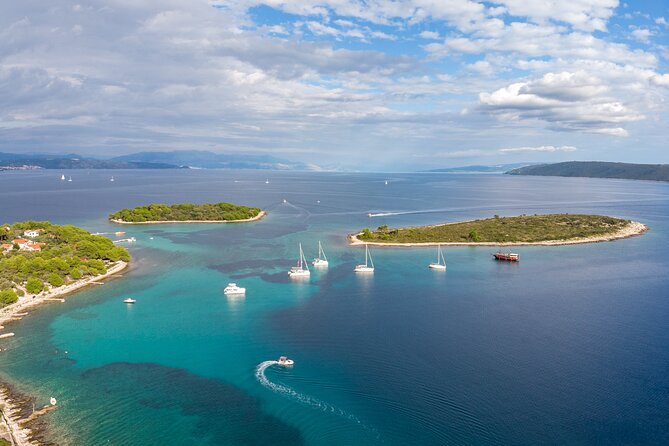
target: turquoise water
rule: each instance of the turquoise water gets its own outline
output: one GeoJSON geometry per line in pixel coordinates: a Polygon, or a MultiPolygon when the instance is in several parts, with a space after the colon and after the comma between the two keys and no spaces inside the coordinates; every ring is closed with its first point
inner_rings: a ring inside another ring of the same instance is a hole
{"type": "Polygon", "coordinates": [[[1,375],[43,402],[57,396],[61,408],[46,416],[55,444],[173,445],[282,444],[328,445],[481,444],[666,444],[669,440],[669,367],[667,230],[669,226],[669,184],[589,179],[512,177],[499,175],[357,174],[222,171],[114,172],[114,184],[105,171],[73,172],[73,183],[59,182],[60,172],[15,172],[1,174],[2,206],[0,220],[47,219],[102,232],[119,230],[105,221],[108,212],[148,202],[227,201],[259,206],[271,212],[262,222],[234,225],[166,225],[121,228],[139,241],[129,248],[135,261],[123,277],[74,295],[64,304],[45,305],[11,328],[18,336],[4,343],[9,349],[0,355],[1,375]],[[490,216],[547,212],[590,212],[631,218],[646,223],[653,229],[644,236],[615,242],[580,246],[520,248],[519,265],[491,261],[489,248],[445,248],[446,273],[428,270],[435,249],[371,249],[377,269],[372,277],[355,276],[351,269],[364,258],[362,249],[346,245],[345,234],[364,227],[417,225],[490,216]],[[326,271],[313,271],[308,282],[290,281],[285,273],[297,259],[300,241],[309,259],[315,256],[321,239],[331,264],[326,271]],[[248,288],[246,297],[228,298],[221,292],[229,281],[248,288]],[[297,362],[289,370],[265,363],[284,354],[297,362]],[[134,307],[120,303],[127,295],[138,299],[134,307]],[[368,212],[393,214],[369,219],[368,212]]]}

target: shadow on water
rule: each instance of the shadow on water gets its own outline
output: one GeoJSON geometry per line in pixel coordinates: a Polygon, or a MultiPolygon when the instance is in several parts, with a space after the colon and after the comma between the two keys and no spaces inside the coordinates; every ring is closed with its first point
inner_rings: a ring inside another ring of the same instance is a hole
{"type": "MultiPolygon", "coordinates": [[[[113,400],[106,400],[101,409],[105,411],[107,417],[113,417],[133,425],[144,420],[149,424],[160,418],[165,419],[167,413],[174,411],[196,419],[194,436],[205,441],[197,444],[215,444],[258,445],[262,444],[285,445],[300,445],[305,443],[297,429],[264,412],[259,401],[237,388],[220,380],[205,378],[192,374],[183,369],[172,368],[152,363],[113,363],[108,365],[86,371],[81,375],[85,383],[96,388],[99,394],[113,400]],[[133,400],[140,409],[138,414],[129,413],[126,404],[133,400]]],[[[106,437],[104,429],[99,433],[116,444],[145,444],[141,438],[122,438],[126,430],[116,429],[106,437]]],[[[170,444],[169,431],[152,430],[154,436],[150,444],[170,444]]],[[[103,437],[90,440],[103,442],[103,437]]]]}

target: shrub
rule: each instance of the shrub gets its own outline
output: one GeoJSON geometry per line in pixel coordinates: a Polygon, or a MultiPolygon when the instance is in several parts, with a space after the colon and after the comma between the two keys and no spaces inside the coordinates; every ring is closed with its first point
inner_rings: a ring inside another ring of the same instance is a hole
{"type": "Polygon", "coordinates": [[[19,299],[18,298],[14,290],[12,289],[6,289],[1,291],[0,292],[0,305],[4,306],[15,302],[19,299]]]}
{"type": "Polygon", "coordinates": [[[54,287],[59,287],[63,285],[64,283],[64,278],[59,275],[55,273],[51,273],[48,277],[48,282],[54,287]]]}
{"type": "Polygon", "coordinates": [[[38,279],[34,277],[32,277],[27,280],[26,287],[27,292],[31,294],[36,294],[40,292],[44,289],[44,285],[43,282],[38,279]]]}

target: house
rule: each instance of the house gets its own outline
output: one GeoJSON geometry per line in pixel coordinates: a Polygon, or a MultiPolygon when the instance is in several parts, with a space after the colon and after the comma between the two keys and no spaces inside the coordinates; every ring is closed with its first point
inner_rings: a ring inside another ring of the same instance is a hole
{"type": "Polygon", "coordinates": [[[8,252],[12,250],[13,249],[13,245],[12,244],[8,244],[4,243],[6,244],[1,244],[0,247],[3,251],[4,252],[8,252]]]}
{"type": "Polygon", "coordinates": [[[32,238],[39,236],[41,231],[39,230],[25,230],[23,234],[23,235],[27,237],[32,238]]]}
{"type": "Polygon", "coordinates": [[[29,240],[21,239],[14,239],[11,243],[18,245],[20,250],[25,251],[41,251],[42,246],[46,245],[46,243],[40,242],[33,242],[29,240]]]}

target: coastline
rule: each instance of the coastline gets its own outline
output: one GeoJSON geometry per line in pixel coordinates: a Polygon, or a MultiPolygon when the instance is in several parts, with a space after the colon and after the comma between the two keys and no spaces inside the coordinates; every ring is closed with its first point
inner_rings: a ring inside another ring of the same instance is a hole
{"type": "MultiPolygon", "coordinates": [[[[10,385],[4,382],[0,382],[0,438],[7,437],[14,446],[39,446],[45,443],[39,440],[43,433],[43,424],[38,423],[39,415],[53,409],[49,406],[37,411],[35,416],[28,412],[27,404],[32,402],[32,399],[15,391],[10,385]]],[[[43,304],[61,299],[65,296],[101,280],[114,276],[127,268],[129,263],[122,260],[112,265],[105,274],[83,279],[47,292],[43,292],[37,295],[24,295],[16,302],[0,309],[0,326],[21,320],[28,310],[43,304]]],[[[1,329],[6,332],[6,326],[1,329]]]]}
{"type": "Polygon", "coordinates": [[[353,246],[367,244],[373,246],[398,247],[410,247],[433,246],[441,245],[444,246],[490,246],[494,247],[507,246],[555,246],[579,244],[604,242],[633,237],[641,235],[649,230],[647,226],[639,222],[632,221],[626,227],[614,233],[597,236],[565,240],[552,240],[536,242],[504,242],[500,243],[486,242],[429,242],[409,243],[387,242],[364,242],[357,237],[362,233],[350,234],[347,237],[350,245],[353,246]]]}
{"type": "Polygon", "coordinates": [[[263,218],[267,215],[267,211],[262,211],[257,215],[248,219],[228,220],[193,220],[173,221],[175,220],[167,221],[156,221],[134,222],[127,222],[122,220],[114,219],[109,220],[111,223],[125,225],[137,225],[160,224],[191,224],[196,223],[200,224],[215,223],[239,223],[257,221],[263,218]]]}

